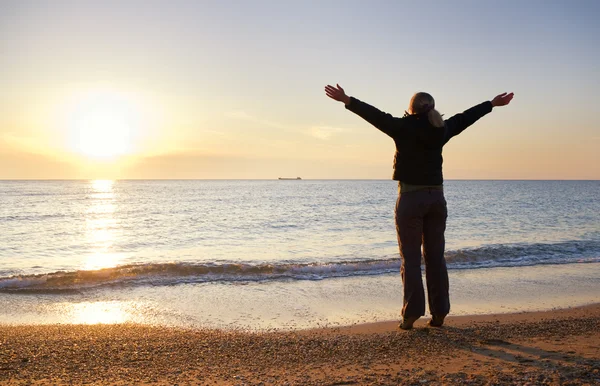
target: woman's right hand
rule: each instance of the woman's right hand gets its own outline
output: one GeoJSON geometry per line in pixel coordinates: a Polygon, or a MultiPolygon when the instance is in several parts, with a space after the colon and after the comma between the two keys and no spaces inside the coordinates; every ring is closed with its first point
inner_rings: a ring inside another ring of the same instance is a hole
{"type": "Polygon", "coordinates": [[[504,106],[509,104],[512,99],[514,95],[512,92],[508,94],[506,92],[496,96],[491,102],[494,108],[495,107],[504,106]]]}
{"type": "Polygon", "coordinates": [[[347,96],[344,91],[342,87],[339,86],[339,84],[336,84],[337,88],[330,85],[327,85],[325,88],[326,95],[331,98],[337,101],[343,102],[346,105],[350,103],[350,97],[347,96]]]}

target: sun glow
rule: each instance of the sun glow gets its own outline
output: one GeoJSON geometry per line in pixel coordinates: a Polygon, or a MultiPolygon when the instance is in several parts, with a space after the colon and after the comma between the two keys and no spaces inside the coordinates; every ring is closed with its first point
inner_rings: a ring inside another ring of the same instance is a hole
{"type": "Polygon", "coordinates": [[[111,160],[133,152],[136,139],[139,133],[140,123],[139,110],[130,98],[123,94],[109,90],[93,90],[77,96],[71,106],[68,119],[70,147],[76,152],[89,158],[111,160]]]}

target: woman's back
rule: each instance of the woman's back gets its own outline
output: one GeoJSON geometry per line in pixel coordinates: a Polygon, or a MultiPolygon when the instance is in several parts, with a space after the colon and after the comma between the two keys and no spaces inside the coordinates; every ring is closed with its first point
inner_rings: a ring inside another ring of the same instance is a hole
{"type": "Polygon", "coordinates": [[[436,127],[431,124],[426,114],[415,114],[402,117],[402,129],[398,130],[393,137],[396,147],[394,158],[394,168],[393,179],[414,185],[441,185],[443,181],[442,170],[443,159],[442,155],[445,133],[444,127],[436,127]]]}
{"type": "Polygon", "coordinates": [[[442,166],[443,161],[442,148],[453,136],[457,135],[480,118],[493,110],[491,102],[484,102],[471,108],[444,121],[442,127],[436,127],[428,117],[429,111],[421,114],[412,114],[397,118],[353,97],[349,97],[349,103],[345,104],[346,108],[360,116],[393,139],[396,145],[393,167],[394,167],[393,179],[414,185],[441,185],[443,181],[442,166]]]}

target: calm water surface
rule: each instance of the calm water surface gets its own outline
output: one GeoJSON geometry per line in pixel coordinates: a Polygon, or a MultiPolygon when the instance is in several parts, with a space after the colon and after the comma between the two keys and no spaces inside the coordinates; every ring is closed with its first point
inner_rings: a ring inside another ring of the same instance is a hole
{"type": "MultiPolygon", "coordinates": [[[[259,283],[282,295],[293,288],[308,289],[316,281],[332,290],[343,280],[381,280],[388,275],[397,276],[400,267],[393,215],[398,186],[392,181],[133,181],[0,181],[0,299],[15,305],[14,295],[32,302],[41,316],[40,305],[64,301],[81,305],[84,298],[94,295],[94,302],[127,301],[119,297],[125,291],[142,291],[146,293],[199,290],[214,297],[225,296],[232,284],[259,283]]],[[[600,261],[600,181],[447,181],[444,186],[449,209],[446,257],[452,272],[572,264],[583,269],[600,261]]],[[[164,297],[153,306],[159,309],[170,300],[164,297]]]]}

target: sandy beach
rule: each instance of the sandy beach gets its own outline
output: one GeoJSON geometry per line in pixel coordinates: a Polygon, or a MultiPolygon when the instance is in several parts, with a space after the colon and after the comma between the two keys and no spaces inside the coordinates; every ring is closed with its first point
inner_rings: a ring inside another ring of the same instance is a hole
{"type": "Polygon", "coordinates": [[[600,304],[582,307],[545,312],[475,316],[450,317],[443,329],[426,328],[426,319],[418,321],[415,329],[408,331],[397,330],[397,321],[288,332],[270,331],[261,333],[238,331],[185,329],[124,324],[98,325],[0,326],[0,383],[9,385],[28,384],[233,384],[291,384],[324,385],[381,384],[600,384],[600,304]]]}

